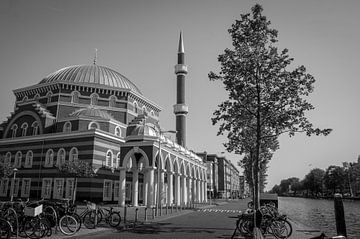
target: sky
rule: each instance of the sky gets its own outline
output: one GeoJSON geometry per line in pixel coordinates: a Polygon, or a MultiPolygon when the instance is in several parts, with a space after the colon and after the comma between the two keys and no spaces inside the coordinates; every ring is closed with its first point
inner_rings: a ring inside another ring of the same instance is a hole
{"type": "Polygon", "coordinates": [[[179,32],[183,32],[186,60],[189,72],[186,78],[186,104],[190,107],[187,119],[187,147],[197,152],[220,153],[225,151],[225,156],[235,164],[242,156],[226,152],[223,143],[227,141],[225,136],[217,136],[218,126],[211,123],[211,118],[218,105],[227,98],[227,94],[221,82],[210,82],[207,75],[211,71],[218,72],[220,65],[217,58],[227,47],[231,47],[231,40],[227,31],[241,14],[250,12],[251,7],[256,3],[260,3],[264,9],[263,13],[272,22],[271,27],[279,31],[278,44],[279,49],[288,48],[290,56],[294,58],[294,66],[304,65],[316,80],[314,93],[308,99],[316,108],[306,115],[315,126],[323,128],[332,128],[333,132],[328,137],[296,135],[290,138],[286,135],[280,136],[280,148],[274,155],[269,165],[267,190],[284,179],[295,176],[301,179],[314,167],[325,169],[331,165],[342,165],[343,161],[354,162],[360,153],[359,141],[360,101],[359,87],[360,23],[360,1],[310,0],[281,0],[261,1],[239,0],[135,0],[128,1],[108,0],[0,0],[0,120],[3,121],[13,111],[15,98],[12,90],[36,84],[49,74],[66,66],[82,64],[92,64],[96,48],[98,52],[97,64],[110,67],[124,75],[139,87],[144,96],[161,106],[160,125],[167,130],[175,130],[175,117],[173,113],[173,106],[176,101],[176,78],[173,67],[176,63],[179,32]]]}

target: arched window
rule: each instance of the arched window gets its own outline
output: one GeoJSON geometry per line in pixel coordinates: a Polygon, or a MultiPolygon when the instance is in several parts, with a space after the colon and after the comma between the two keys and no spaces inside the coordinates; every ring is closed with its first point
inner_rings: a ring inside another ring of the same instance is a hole
{"type": "Polygon", "coordinates": [[[54,152],[52,149],[49,149],[46,153],[45,161],[45,165],[43,166],[47,167],[51,167],[53,166],[54,152]]]}
{"type": "Polygon", "coordinates": [[[30,168],[32,167],[33,159],[33,153],[30,149],[28,152],[27,150],[25,161],[24,167],[30,168]]]}
{"type": "Polygon", "coordinates": [[[18,127],[17,124],[13,124],[15,125],[12,125],[11,130],[12,130],[12,134],[11,137],[14,138],[16,137],[18,127]]]}
{"type": "Polygon", "coordinates": [[[121,137],[121,130],[119,126],[118,125],[115,129],[115,134],[117,137],[121,137]]]}
{"type": "Polygon", "coordinates": [[[144,105],[142,108],[142,113],[145,114],[146,112],[146,107],[144,105]]]}
{"type": "Polygon", "coordinates": [[[51,103],[53,93],[51,92],[52,91],[48,92],[46,96],[47,98],[47,102],[48,104],[51,103]]]}
{"type": "Polygon", "coordinates": [[[26,96],[24,96],[22,100],[24,102],[28,101],[28,97],[26,96]]]}
{"type": "Polygon", "coordinates": [[[88,126],[89,131],[90,130],[95,129],[99,129],[100,128],[98,123],[96,122],[90,122],[88,126]]]}
{"type": "Polygon", "coordinates": [[[39,123],[36,121],[34,121],[31,126],[32,128],[32,135],[38,135],[39,133],[39,123]]]}
{"type": "Polygon", "coordinates": [[[116,160],[116,166],[115,166],[117,169],[120,165],[120,151],[117,155],[116,160]]]}
{"type": "Polygon", "coordinates": [[[111,150],[108,150],[106,154],[106,161],[105,163],[107,167],[112,167],[112,165],[113,161],[112,163],[113,154],[111,150]]]}
{"type": "Polygon", "coordinates": [[[78,91],[74,91],[73,93],[72,91],[72,97],[71,102],[74,103],[79,103],[79,101],[80,93],[78,91]]]}
{"type": "Polygon", "coordinates": [[[38,94],[36,94],[33,99],[36,100],[41,97],[40,96],[39,94],[38,94]]]}
{"type": "Polygon", "coordinates": [[[22,132],[22,136],[26,136],[27,134],[28,125],[26,122],[21,125],[22,132]]]}
{"type": "Polygon", "coordinates": [[[69,161],[73,162],[77,160],[78,160],[78,152],[77,148],[73,147],[70,151],[69,156],[69,161]]]}
{"type": "Polygon", "coordinates": [[[94,93],[93,94],[92,93],[90,97],[91,99],[91,105],[98,105],[98,95],[94,93]]]}
{"type": "Polygon", "coordinates": [[[62,165],[65,163],[65,159],[66,153],[64,148],[63,148],[59,149],[59,150],[57,154],[57,159],[56,166],[60,167],[62,165]]]}
{"type": "Polygon", "coordinates": [[[137,115],[138,111],[138,106],[137,102],[134,102],[134,111],[137,115]]]}
{"type": "Polygon", "coordinates": [[[11,157],[11,152],[7,152],[5,156],[5,162],[3,163],[7,164],[11,164],[11,159],[12,155],[11,157]]]}
{"type": "Polygon", "coordinates": [[[64,133],[68,133],[71,132],[72,127],[71,122],[67,121],[64,125],[63,127],[63,131],[64,133]]]}
{"type": "Polygon", "coordinates": [[[15,154],[14,167],[19,168],[21,167],[22,155],[21,151],[19,151],[15,154]]]}
{"type": "Polygon", "coordinates": [[[154,116],[154,112],[155,111],[151,110],[150,114],[153,118],[154,116]]]}
{"type": "Polygon", "coordinates": [[[112,95],[113,96],[110,96],[109,102],[109,106],[112,107],[116,107],[116,98],[117,100],[116,96],[112,95]]]}

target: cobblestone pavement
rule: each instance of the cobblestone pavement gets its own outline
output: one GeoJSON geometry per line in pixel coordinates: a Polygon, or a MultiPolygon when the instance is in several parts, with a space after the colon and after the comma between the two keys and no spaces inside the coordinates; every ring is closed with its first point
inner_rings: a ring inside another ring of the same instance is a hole
{"type": "MultiPolygon", "coordinates": [[[[196,205],[196,208],[183,210],[168,209],[167,214],[164,208],[161,215],[155,216],[151,210],[145,210],[145,208],[127,208],[126,217],[127,215],[127,224],[126,228],[123,223],[119,229],[108,228],[102,225],[95,229],[90,229],[82,228],[76,235],[69,237],[62,235],[61,232],[55,234],[49,239],[70,238],[80,238],[85,239],[90,238],[94,239],[101,238],[112,239],[127,238],[131,239],[138,238],[144,238],[149,239],[154,238],[169,238],[173,239],[180,238],[208,239],[213,238],[230,238],[234,231],[236,218],[239,213],[246,209],[247,200],[235,200],[237,201],[218,202],[214,205],[196,205]],[[138,222],[133,227],[136,217],[138,222]]],[[[320,231],[309,228],[296,222],[292,222],[293,228],[293,235],[289,238],[294,239],[306,239],[319,235],[320,231]]],[[[235,238],[245,238],[237,234],[235,238]]],[[[267,236],[265,238],[271,239],[275,237],[267,236]]],[[[120,209],[123,217],[124,209],[120,209]]]]}

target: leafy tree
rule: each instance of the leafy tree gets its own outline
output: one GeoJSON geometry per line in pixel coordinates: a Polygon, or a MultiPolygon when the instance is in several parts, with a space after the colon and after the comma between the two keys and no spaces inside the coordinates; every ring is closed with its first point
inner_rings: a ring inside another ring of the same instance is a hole
{"type": "Polygon", "coordinates": [[[246,158],[252,161],[254,180],[254,195],[255,209],[259,209],[259,171],[262,159],[261,155],[263,150],[271,152],[269,145],[273,142],[277,142],[279,134],[288,133],[291,137],[297,132],[304,132],[309,136],[314,134],[319,135],[328,135],[332,129],[324,129],[314,128],[305,116],[305,112],[315,108],[305,99],[313,90],[314,77],[306,72],[306,68],[302,66],[289,70],[290,64],[294,61],[288,54],[288,49],[279,51],[275,45],[277,41],[277,30],[270,29],[270,21],[262,14],[263,8],[257,3],[252,9],[252,14],[242,14],[240,20],[236,20],[232,27],[228,30],[232,39],[233,49],[227,49],[217,58],[221,65],[220,73],[209,72],[209,79],[213,81],[217,80],[222,81],[228,94],[229,99],[221,103],[216,110],[212,119],[213,124],[219,124],[218,134],[227,133],[228,142],[224,144],[228,152],[251,155],[246,158]]]}
{"type": "Polygon", "coordinates": [[[74,177],[75,179],[73,191],[73,203],[75,203],[76,197],[77,185],[78,177],[92,177],[96,176],[95,172],[90,164],[82,160],[77,159],[75,160],[70,160],[65,162],[64,164],[60,165],[59,170],[64,173],[68,174],[74,177]]]}
{"type": "Polygon", "coordinates": [[[304,189],[309,190],[314,195],[316,195],[323,192],[323,178],[325,174],[325,171],[321,169],[317,168],[313,169],[305,176],[303,183],[304,185],[304,189]]]}
{"type": "Polygon", "coordinates": [[[327,169],[324,176],[324,184],[327,189],[332,190],[333,193],[335,193],[337,189],[342,193],[344,187],[346,182],[347,177],[345,172],[343,168],[339,166],[330,165],[327,169]]]}
{"type": "Polygon", "coordinates": [[[271,188],[270,193],[273,193],[280,194],[280,186],[276,184],[277,185],[274,185],[272,189],[271,188]]]}

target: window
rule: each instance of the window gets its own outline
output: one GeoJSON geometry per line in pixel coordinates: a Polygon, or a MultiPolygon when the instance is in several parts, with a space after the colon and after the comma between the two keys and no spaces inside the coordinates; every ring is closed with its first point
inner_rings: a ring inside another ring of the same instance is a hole
{"type": "Polygon", "coordinates": [[[16,137],[18,127],[17,124],[15,124],[11,127],[12,133],[11,137],[14,138],[16,137]]]}
{"type": "Polygon", "coordinates": [[[22,101],[25,102],[29,99],[28,98],[27,96],[24,96],[22,101]]]}
{"type": "Polygon", "coordinates": [[[5,197],[7,197],[8,188],[9,178],[3,178],[0,182],[0,196],[5,197]]]}
{"type": "Polygon", "coordinates": [[[13,195],[13,197],[18,197],[19,185],[20,180],[19,178],[15,178],[15,181],[14,178],[11,179],[10,195],[10,196],[13,195]]]}
{"type": "Polygon", "coordinates": [[[22,155],[21,151],[19,151],[15,154],[14,167],[20,168],[21,167],[22,155]]]}
{"type": "Polygon", "coordinates": [[[66,154],[65,149],[61,148],[61,150],[60,148],[57,154],[57,161],[56,166],[59,167],[65,163],[65,158],[66,154]]]}
{"type": "Polygon", "coordinates": [[[32,128],[32,135],[38,135],[39,133],[39,123],[36,121],[34,121],[31,126],[32,128]]]}
{"type": "Polygon", "coordinates": [[[74,186],[74,179],[72,178],[67,178],[66,181],[65,197],[66,198],[67,198],[71,199],[73,194],[74,186]]]}
{"type": "Polygon", "coordinates": [[[142,113],[145,114],[146,112],[146,107],[144,105],[142,108],[142,113]]]}
{"type": "Polygon", "coordinates": [[[117,126],[115,129],[115,134],[116,136],[121,137],[121,131],[120,127],[117,126]]]}
{"type": "Polygon", "coordinates": [[[22,131],[22,136],[26,136],[27,134],[28,125],[25,121],[25,123],[23,123],[21,127],[22,131]]]}
{"type": "Polygon", "coordinates": [[[52,99],[52,95],[53,95],[51,91],[49,92],[48,92],[46,96],[47,98],[47,104],[51,103],[52,99]]]}
{"type": "Polygon", "coordinates": [[[90,130],[95,129],[99,129],[99,126],[97,122],[93,122],[89,123],[88,129],[90,130]]]}
{"type": "Polygon", "coordinates": [[[43,178],[42,183],[42,187],[41,198],[50,199],[51,197],[51,190],[52,182],[52,178],[43,178]]]}
{"type": "Polygon", "coordinates": [[[78,152],[77,147],[76,149],[75,147],[71,149],[69,155],[69,161],[72,162],[78,160],[78,152]]]}
{"type": "Polygon", "coordinates": [[[41,97],[40,96],[39,94],[38,94],[36,94],[33,99],[36,100],[41,97]]]}
{"type": "Polygon", "coordinates": [[[26,198],[30,196],[31,182],[31,178],[23,178],[22,181],[21,193],[21,197],[25,197],[26,198]]]}
{"type": "Polygon", "coordinates": [[[79,101],[80,93],[78,91],[74,91],[73,93],[72,91],[72,97],[71,102],[74,103],[79,103],[79,101]]]}
{"type": "Polygon", "coordinates": [[[55,199],[61,199],[63,198],[64,184],[64,178],[55,178],[54,180],[53,197],[55,199]]]}
{"type": "Polygon", "coordinates": [[[7,152],[5,156],[5,160],[4,163],[7,164],[11,164],[11,158],[12,156],[10,152],[7,152]]]}
{"type": "Polygon", "coordinates": [[[94,93],[95,94],[93,94],[90,96],[91,100],[91,105],[98,105],[98,95],[94,93]]]}
{"type": "Polygon", "coordinates": [[[46,153],[45,162],[44,166],[47,167],[51,167],[53,166],[54,152],[52,149],[49,149],[46,153]]]}
{"type": "Polygon", "coordinates": [[[112,95],[113,96],[110,96],[109,102],[109,106],[112,107],[116,107],[116,96],[112,95]]]}
{"type": "Polygon", "coordinates": [[[150,114],[153,118],[155,116],[154,113],[154,112],[155,111],[151,110],[150,114]]]}
{"type": "Polygon", "coordinates": [[[72,128],[71,121],[70,123],[69,121],[65,123],[63,127],[63,132],[67,133],[71,132],[72,128]]]}
{"type": "Polygon", "coordinates": [[[120,151],[117,155],[116,159],[116,163],[115,167],[118,168],[120,165],[120,151]]]}
{"type": "Polygon", "coordinates": [[[134,102],[134,111],[137,115],[138,111],[138,106],[137,102],[134,102]]]}
{"type": "Polygon", "coordinates": [[[105,163],[107,167],[112,167],[112,158],[113,154],[111,150],[108,150],[106,154],[106,161],[105,163]]]}
{"type": "Polygon", "coordinates": [[[105,178],[103,188],[103,201],[111,201],[112,199],[112,181],[110,180],[106,180],[105,178]]]}
{"type": "Polygon", "coordinates": [[[120,189],[120,182],[118,181],[114,181],[114,201],[118,201],[119,200],[120,192],[119,187],[120,189]]]}
{"type": "Polygon", "coordinates": [[[26,154],[24,167],[26,168],[30,168],[32,167],[33,159],[33,153],[30,149],[26,154]]]}

